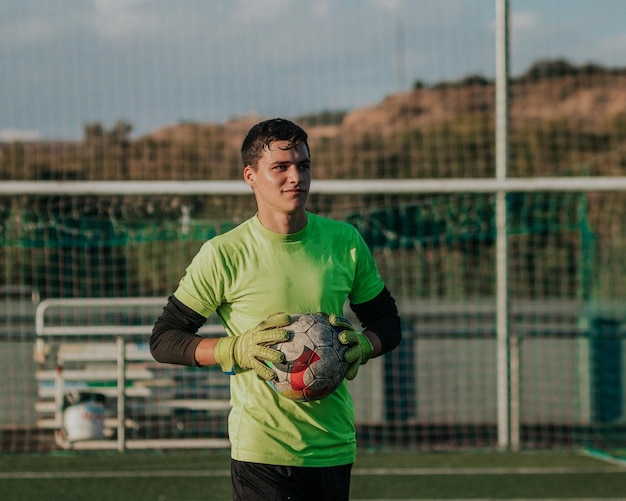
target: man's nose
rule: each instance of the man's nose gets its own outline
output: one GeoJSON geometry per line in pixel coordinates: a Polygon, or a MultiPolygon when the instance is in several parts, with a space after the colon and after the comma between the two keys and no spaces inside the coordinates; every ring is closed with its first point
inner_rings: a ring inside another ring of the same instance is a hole
{"type": "Polygon", "coordinates": [[[297,183],[299,182],[301,178],[301,174],[297,166],[293,165],[289,167],[288,172],[288,176],[290,181],[297,183]]]}

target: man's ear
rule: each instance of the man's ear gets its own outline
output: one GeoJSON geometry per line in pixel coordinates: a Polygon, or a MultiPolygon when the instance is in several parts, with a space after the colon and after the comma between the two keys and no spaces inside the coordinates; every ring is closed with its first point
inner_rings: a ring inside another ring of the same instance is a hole
{"type": "Polygon", "coordinates": [[[244,180],[249,186],[254,187],[256,178],[256,174],[255,170],[251,167],[250,166],[246,166],[243,171],[243,178],[244,180]]]}

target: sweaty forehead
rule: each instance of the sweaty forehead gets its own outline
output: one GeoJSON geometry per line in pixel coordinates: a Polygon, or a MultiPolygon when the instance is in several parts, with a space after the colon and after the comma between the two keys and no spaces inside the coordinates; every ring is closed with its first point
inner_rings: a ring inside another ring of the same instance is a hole
{"type": "Polygon", "coordinates": [[[278,140],[271,143],[263,148],[263,155],[267,158],[290,158],[295,157],[299,159],[308,159],[309,155],[307,147],[304,143],[299,143],[294,146],[290,141],[284,140],[278,140]]]}

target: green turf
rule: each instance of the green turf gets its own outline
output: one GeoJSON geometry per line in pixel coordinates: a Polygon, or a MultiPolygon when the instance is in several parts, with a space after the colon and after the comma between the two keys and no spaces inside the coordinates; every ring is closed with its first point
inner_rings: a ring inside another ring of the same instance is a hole
{"type": "MultiPolygon", "coordinates": [[[[490,451],[465,453],[447,452],[441,453],[374,452],[361,450],[354,468],[352,484],[352,499],[492,499],[521,498],[532,499],[603,498],[626,499],[626,467],[622,468],[580,453],[544,452],[500,453],[490,451]],[[402,474],[395,469],[405,469],[407,474],[402,474]],[[503,472],[502,467],[517,470],[503,472]]],[[[85,500],[182,501],[230,499],[229,458],[227,451],[193,451],[146,452],[133,451],[122,454],[111,452],[65,452],[42,455],[0,455],[0,500],[5,501],[42,500],[58,501],[85,500]]]]}

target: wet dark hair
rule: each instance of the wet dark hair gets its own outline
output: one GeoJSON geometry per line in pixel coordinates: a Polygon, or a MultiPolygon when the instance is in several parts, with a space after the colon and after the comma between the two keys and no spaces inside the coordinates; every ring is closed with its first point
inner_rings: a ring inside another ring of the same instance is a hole
{"type": "Polygon", "coordinates": [[[309,151],[307,133],[299,126],[288,120],[280,118],[274,118],[263,121],[255,125],[250,129],[243,142],[241,150],[242,158],[244,166],[249,166],[256,168],[258,161],[262,155],[263,150],[269,147],[274,141],[289,141],[288,149],[296,147],[299,144],[304,144],[309,151]]]}

